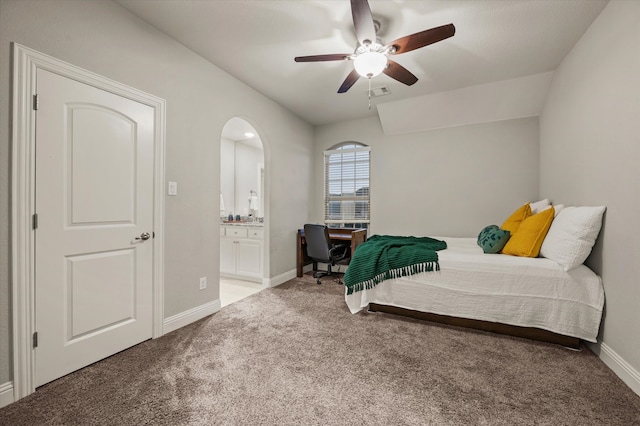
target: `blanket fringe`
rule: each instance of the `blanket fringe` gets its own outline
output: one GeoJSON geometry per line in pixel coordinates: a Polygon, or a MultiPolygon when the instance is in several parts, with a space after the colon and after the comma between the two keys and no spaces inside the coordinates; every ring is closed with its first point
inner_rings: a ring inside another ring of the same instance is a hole
{"type": "Polygon", "coordinates": [[[371,289],[385,280],[398,278],[413,275],[424,272],[440,271],[439,261],[429,261],[389,270],[377,275],[371,279],[351,285],[347,287],[347,295],[354,294],[352,293],[362,291],[365,289],[371,289]]]}

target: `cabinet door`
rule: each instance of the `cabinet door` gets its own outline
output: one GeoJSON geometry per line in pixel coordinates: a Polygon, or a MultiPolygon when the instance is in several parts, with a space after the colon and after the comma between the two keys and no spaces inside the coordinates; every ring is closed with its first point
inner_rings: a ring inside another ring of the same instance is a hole
{"type": "Polygon", "coordinates": [[[238,241],[233,238],[220,238],[220,273],[235,274],[236,272],[236,246],[235,242],[238,241]]]}
{"type": "Polygon", "coordinates": [[[248,276],[256,278],[262,278],[262,242],[253,240],[239,240],[236,245],[237,253],[237,273],[240,275],[248,276]]]}

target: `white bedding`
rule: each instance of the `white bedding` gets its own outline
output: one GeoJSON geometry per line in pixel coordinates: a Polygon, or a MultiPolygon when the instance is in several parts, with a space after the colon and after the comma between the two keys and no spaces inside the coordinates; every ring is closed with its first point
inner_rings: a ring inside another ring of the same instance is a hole
{"type": "Polygon", "coordinates": [[[487,321],[526,327],[534,327],[596,343],[604,301],[604,292],[600,277],[583,265],[567,272],[556,262],[543,258],[528,258],[497,254],[484,254],[474,238],[435,237],[446,241],[448,248],[439,252],[440,271],[423,273],[407,277],[385,281],[372,288],[349,295],[345,295],[346,302],[351,312],[355,313],[373,303],[456,317],[487,321]]]}

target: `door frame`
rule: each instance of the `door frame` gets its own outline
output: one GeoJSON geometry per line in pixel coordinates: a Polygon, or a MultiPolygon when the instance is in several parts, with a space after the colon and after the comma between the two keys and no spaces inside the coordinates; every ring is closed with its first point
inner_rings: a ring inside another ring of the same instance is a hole
{"type": "Polygon", "coordinates": [[[163,335],[164,277],[164,195],[165,119],[166,104],[165,100],[109,79],[16,43],[12,43],[13,65],[12,111],[12,193],[11,205],[12,252],[12,309],[13,379],[14,401],[35,392],[35,355],[32,345],[35,326],[35,233],[31,223],[35,210],[35,118],[36,70],[43,69],[138,102],[150,106],[154,111],[154,181],[153,230],[155,234],[153,241],[153,281],[152,285],[153,299],[153,320],[152,337],[157,338],[163,335]]]}

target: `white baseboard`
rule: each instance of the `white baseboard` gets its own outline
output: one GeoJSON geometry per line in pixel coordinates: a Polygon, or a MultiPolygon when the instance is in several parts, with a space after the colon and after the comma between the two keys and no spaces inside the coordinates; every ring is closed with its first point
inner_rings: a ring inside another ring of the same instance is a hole
{"type": "Polygon", "coordinates": [[[167,318],[163,321],[163,334],[166,334],[217,312],[221,309],[221,302],[218,298],[217,300],[207,303],[167,318]]]}
{"type": "Polygon", "coordinates": [[[296,270],[291,270],[272,278],[263,278],[263,288],[275,287],[288,281],[292,279],[296,278],[296,270]]]}
{"type": "Polygon", "coordinates": [[[14,397],[13,382],[7,382],[0,385],[0,408],[8,405],[14,402],[14,397]]]}
{"type": "MultiPolygon", "coordinates": [[[[288,281],[292,279],[296,278],[297,274],[296,270],[291,270],[282,274],[272,278],[264,278],[262,282],[264,287],[262,288],[275,287],[288,281]]],[[[303,267],[303,273],[309,272],[313,270],[313,264],[308,264],[303,267]]],[[[339,268],[340,273],[344,273],[346,271],[347,265],[338,265],[337,268],[339,268]]],[[[324,264],[319,263],[320,266],[324,264]]],[[[336,268],[335,271],[339,271],[336,268]]]]}
{"type": "Polygon", "coordinates": [[[610,347],[604,343],[600,343],[596,344],[589,344],[589,346],[594,353],[619,377],[637,394],[640,396],[640,373],[610,347]]]}

